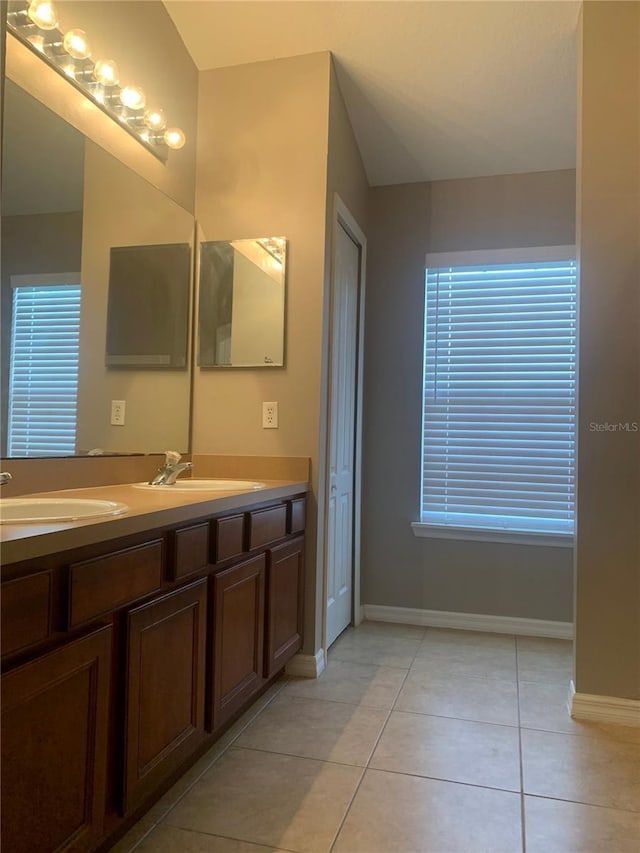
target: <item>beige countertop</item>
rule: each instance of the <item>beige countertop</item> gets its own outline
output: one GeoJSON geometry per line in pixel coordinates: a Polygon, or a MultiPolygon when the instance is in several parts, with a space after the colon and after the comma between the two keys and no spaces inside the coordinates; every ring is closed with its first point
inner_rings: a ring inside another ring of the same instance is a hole
{"type": "Polygon", "coordinates": [[[1,524],[0,529],[0,552],[2,564],[6,565],[75,548],[107,541],[125,536],[214,514],[296,495],[308,491],[309,485],[306,481],[292,480],[261,480],[267,485],[264,489],[239,492],[196,492],[140,489],[131,484],[115,485],[35,493],[20,497],[101,499],[125,503],[129,509],[122,515],[101,517],[76,521],[45,523],[1,524]]]}

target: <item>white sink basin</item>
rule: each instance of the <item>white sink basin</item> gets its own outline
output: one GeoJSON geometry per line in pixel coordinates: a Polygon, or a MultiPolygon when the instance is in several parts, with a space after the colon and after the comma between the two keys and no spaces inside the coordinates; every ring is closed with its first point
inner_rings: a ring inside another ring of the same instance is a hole
{"type": "Polygon", "coordinates": [[[129,507],[124,503],[106,500],[79,499],[67,498],[2,498],[0,502],[0,524],[41,523],[80,520],[103,516],[118,515],[128,511],[129,507]]]}
{"type": "Polygon", "coordinates": [[[160,491],[253,491],[266,488],[266,483],[251,480],[217,479],[188,479],[178,479],[174,484],[168,485],[153,485],[146,483],[134,484],[136,488],[141,488],[160,491]]]}

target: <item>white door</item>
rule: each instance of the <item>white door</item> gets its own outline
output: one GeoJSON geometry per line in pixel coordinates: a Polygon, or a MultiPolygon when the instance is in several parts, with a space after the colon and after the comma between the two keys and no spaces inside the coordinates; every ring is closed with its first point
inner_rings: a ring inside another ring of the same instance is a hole
{"type": "Polygon", "coordinates": [[[360,264],[360,249],[338,221],[334,253],[334,277],[332,287],[329,420],[327,524],[326,550],[327,568],[327,648],[352,621],[354,521],[354,479],[356,412],[358,333],[358,303],[360,264]]]}

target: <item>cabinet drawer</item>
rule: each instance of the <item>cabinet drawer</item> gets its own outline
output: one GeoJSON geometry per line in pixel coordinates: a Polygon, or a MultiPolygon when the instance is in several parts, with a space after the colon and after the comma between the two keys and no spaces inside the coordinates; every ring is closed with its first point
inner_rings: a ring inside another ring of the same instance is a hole
{"type": "Polygon", "coordinates": [[[300,498],[288,502],[287,532],[291,534],[299,533],[304,531],[306,526],[306,498],[300,498]]]}
{"type": "Polygon", "coordinates": [[[173,559],[171,569],[171,579],[179,579],[201,570],[208,565],[209,543],[209,523],[202,523],[191,527],[176,531],[174,540],[173,559]]]}
{"type": "Polygon", "coordinates": [[[281,538],[286,535],[287,507],[283,505],[266,509],[253,511],[248,514],[249,533],[248,534],[249,550],[264,546],[281,538]]]}
{"type": "Polygon", "coordinates": [[[2,654],[6,655],[46,639],[51,632],[51,592],[52,576],[51,572],[42,572],[36,574],[4,583],[1,588],[1,634],[2,654]]]}
{"type": "Polygon", "coordinates": [[[162,540],[158,539],[140,546],[126,549],[94,559],[76,563],[70,566],[70,600],[69,627],[74,627],[156,590],[160,589],[162,581],[162,540]]]}
{"type": "Polygon", "coordinates": [[[213,557],[213,562],[220,562],[243,554],[244,548],[244,515],[236,515],[228,517],[217,519],[213,521],[213,532],[214,536],[213,557]]]}

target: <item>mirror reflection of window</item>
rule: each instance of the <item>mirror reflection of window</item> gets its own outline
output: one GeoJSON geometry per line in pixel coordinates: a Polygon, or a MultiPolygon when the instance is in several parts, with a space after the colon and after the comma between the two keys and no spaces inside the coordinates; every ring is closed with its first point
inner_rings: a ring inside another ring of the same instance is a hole
{"type": "Polygon", "coordinates": [[[204,242],[200,247],[199,348],[199,366],[231,367],[284,366],[284,342],[286,239],[279,236],[247,240],[204,242]]]}
{"type": "Polygon", "coordinates": [[[81,287],[79,273],[54,275],[28,275],[12,276],[13,300],[7,436],[8,455],[12,457],[74,455],[76,445],[81,287]]]}

